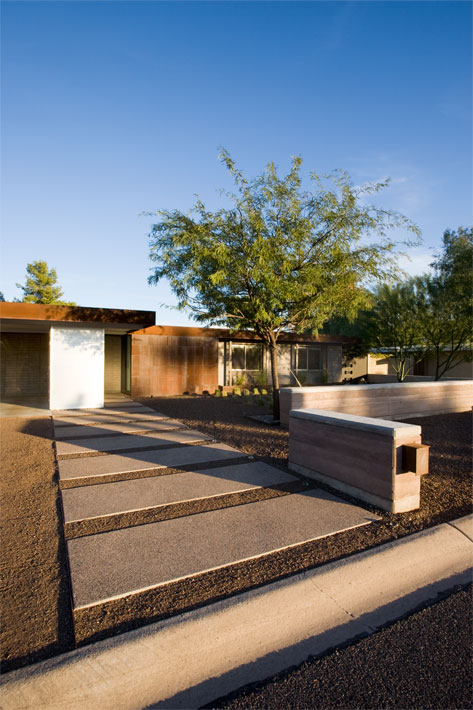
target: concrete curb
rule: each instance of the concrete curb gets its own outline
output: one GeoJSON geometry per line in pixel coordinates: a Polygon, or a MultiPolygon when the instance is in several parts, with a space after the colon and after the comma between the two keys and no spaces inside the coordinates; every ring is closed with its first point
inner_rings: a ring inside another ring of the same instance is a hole
{"type": "Polygon", "coordinates": [[[248,683],[263,679],[357,637],[368,635],[456,586],[472,582],[471,568],[473,559],[473,514],[301,574],[234,597],[7,674],[3,678],[0,694],[2,710],[84,710],[135,710],[139,708],[197,708],[248,683]]]}

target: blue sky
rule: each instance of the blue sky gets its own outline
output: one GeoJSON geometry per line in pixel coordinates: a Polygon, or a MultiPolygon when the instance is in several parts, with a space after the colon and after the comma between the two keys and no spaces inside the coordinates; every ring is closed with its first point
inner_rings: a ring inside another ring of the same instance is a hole
{"type": "Polygon", "coordinates": [[[163,208],[189,209],[197,192],[211,209],[222,205],[217,188],[230,186],[226,171],[218,160],[218,146],[225,146],[247,176],[257,175],[271,159],[285,172],[293,155],[302,155],[304,174],[344,168],[357,184],[390,176],[393,182],[378,201],[400,211],[420,225],[424,244],[412,252],[411,273],[422,273],[439,247],[444,229],[471,224],[472,166],[471,126],[472,6],[467,2],[133,2],[2,2],[2,240],[0,289],[9,301],[22,295],[15,283],[24,283],[27,262],[43,259],[56,268],[65,297],[81,305],[156,310],[158,323],[186,324],[188,316],[159,306],[175,302],[166,285],[149,286],[148,232],[153,219],[141,214],[163,208]]]}

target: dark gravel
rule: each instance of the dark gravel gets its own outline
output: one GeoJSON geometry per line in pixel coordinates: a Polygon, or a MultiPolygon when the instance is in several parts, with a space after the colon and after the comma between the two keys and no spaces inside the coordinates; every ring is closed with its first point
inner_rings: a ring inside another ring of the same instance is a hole
{"type": "Polygon", "coordinates": [[[449,597],[347,648],[335,650],[318,660],[310,659],[299,666],[256,685],[246,687],[206,707],[236,710],[269,709],[336,708],[412,710],[469,709],[473,707],[472,681],[472,598],[471,588],[454,593],[449,597]]]}

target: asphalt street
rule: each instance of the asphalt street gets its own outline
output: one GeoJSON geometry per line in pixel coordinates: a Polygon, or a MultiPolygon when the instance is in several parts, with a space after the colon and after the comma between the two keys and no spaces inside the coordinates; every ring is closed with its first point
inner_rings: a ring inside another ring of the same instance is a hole
{"type": "Polygon", "coordinates": [[[243,688],[207,706],[209,708],[230,708],[236,710],[302,708],[378,709],[383,708],[418,710],[473,708],[472,679],[472,589],[470,585],[386,628],[345,648],[333,650],[321,658],[308,660],[298,666],[263,682],[243,688]]]}

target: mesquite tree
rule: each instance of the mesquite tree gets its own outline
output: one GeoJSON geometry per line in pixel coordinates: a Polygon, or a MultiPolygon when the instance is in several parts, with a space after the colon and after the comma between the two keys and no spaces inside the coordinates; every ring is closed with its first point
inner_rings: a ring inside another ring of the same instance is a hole
{"type": "Polygon", "coordinates": [[[232,205],[210,213],[199,197],[192,211],[186,214],[178,210],[161,210],[157,213],[160,221],[153,225],[149,236],[150,258],[155,265],[148,282],[155,283],[166,277],[178,301],[178,307],[189,309],[195,320],[228,327],[233,330],[252,330],[270,350],[274,416],[279,418],[279,387],[277,361],[278,338],[283,331],[316,333],[329,318],[336,315],[355,315],[364,302],[364,290],[359,288],[361,283],[392,277],[396,272],[394,253],[396,243],[386,235],[390,229],[404,227],[413,234],[411,243],[418,242],[419,230],[412,222],[400,214],[367,204],[366,197],[386,187],[387,181],[355,187],[345,172],[336,172],[329,176],[310,175],[312,190],[303,190],[300,172],[302,159],[294,156],[290,172],[284,177],[279,177],[275,165],[270,162],[262,174],[251,180],[246,179],[226,151],[222,150],[220,157],[233,177],[236,191],[225,195],[232,205]],[[375,234],[376,241],[369,240],[375,234]]]}

